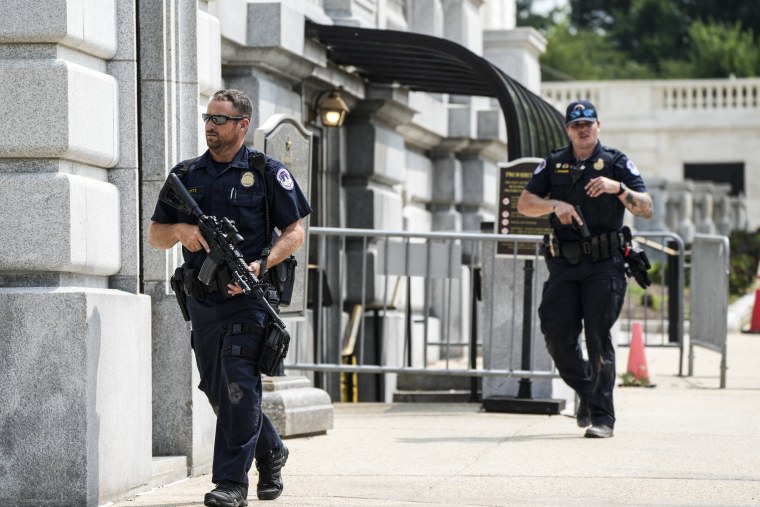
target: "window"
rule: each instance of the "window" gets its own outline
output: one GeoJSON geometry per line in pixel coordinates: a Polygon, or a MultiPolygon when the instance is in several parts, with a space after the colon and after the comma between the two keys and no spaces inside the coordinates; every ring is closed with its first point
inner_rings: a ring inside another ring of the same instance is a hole
{"type": "Polygon", "coordinates": [[[740,193],[746,195],[745,186],[745,164],[742,162],[719,162],[715,163],[684,163],[684,178],[696,181],[709,181],[719,183],[729,183],[731,186],[731,195],[736,197],[740,193]]]}

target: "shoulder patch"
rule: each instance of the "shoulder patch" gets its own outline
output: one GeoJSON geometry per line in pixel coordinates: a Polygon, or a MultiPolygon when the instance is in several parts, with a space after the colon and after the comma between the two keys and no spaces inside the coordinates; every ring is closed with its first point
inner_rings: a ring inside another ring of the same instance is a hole
{"type": "Polygon", "coordinates": [[[631,160],[629,159],[626,163],[626,167],[632,174],[636,176],[640,176],[640,172],[637,167],[635,163],[631,160]]]}
{"type": "Polygon", "coordinates": [[[294,182],[292,176],[286,168],[282,167],[277,171],[276,178],[278,182],[282,188],[289,191],[294,189],[294,182]]]}
{"type": "Polygon", "coordinates": [[[546,160],[542,160],[541,162],[536,168],[533,173],[534,174],[539,174],[546,166],[546,160]]]}

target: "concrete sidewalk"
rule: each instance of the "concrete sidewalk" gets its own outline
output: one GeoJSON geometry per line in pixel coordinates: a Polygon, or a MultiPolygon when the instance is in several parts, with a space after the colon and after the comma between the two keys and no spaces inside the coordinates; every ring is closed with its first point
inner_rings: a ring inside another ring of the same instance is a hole
{"type": "MultiPolygon", "coordinates": [[[[484,413],[477,404],[335,404],[335,428],[323,436],[289,439],[290,458],[283,472],[286,487],[282,496],[270,505],[307,506],[408,506],[435,505],[480,506],[539,505],[659,505],[760,505],[760,335],[729,335],[727,389],[719,389],[719,354],[697,348],[694,377],[678,377],[678,349],[646,347],[647,362],[656,388],[616,388],[617,420],[613,439],[585,439],[571,417],[484,413]]],[[[187,479],[111,505],[118,507],[202,505],[204,494],[212,488],[209,475],[187,479]]],[[[626,370],[628,348],[619,349],[618,370],[626,370]]],[[[255,493],[256,474],[252,470],[249,504],[258,504],[255,493]]]]}

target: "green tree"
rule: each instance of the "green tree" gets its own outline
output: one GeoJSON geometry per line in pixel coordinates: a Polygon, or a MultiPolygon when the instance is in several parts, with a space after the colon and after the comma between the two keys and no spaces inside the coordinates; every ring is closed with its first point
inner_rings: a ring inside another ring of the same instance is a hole
{"type": "Polygon", "coordinates": [[[577,30],[570,26],[566,20],[556,25],[547,32],[547,49],[540,60],[545,81],[571,80],[591,80],[637,78],[652,78],[653,74],[649,68],[629,59],[625,53],[614,48],[606,41],[604,36],[589,30],[577,30]]]}
{"type": "Polygon", "coordinates": [[[636,62],[652,69],[659,74],[660,70],[660,61],[663,56],[684,54],[689,45],[688,34],[688,19],[678,6],[678,2],[666,0],[631,0],[627,11],[618,10],[614,11],[614,22],[608,29],[606,37],[615,48],[623,52],[636,62]]]}
{"type": "Polygon", "coordinates": [[[743,31],[739,20],[730,25],[723,23],[705,23],[701,21],[696,21],[690,26],[689,33],[690,42],[689,57],[695,74],[701,77],[725,78],[732,74],[738,77],[756,77],[760,68],[760,51],[754,41],[754,35],[752,30],[743,31]]]}
{"type": "Polygon", "coordinates": [[[747,77],[760,75],[760,53],[757,35],[760,31],[760,10],[750,3],[733,0],[600,0],[569,0],[569,9],[555,10],[544,16],[532,12],[532,0],[517,0],[518,25],[536,27],[548,38],[547,51],[541,58],[545,80],[667,78],[706,78],[730,76],[747,77]]]}

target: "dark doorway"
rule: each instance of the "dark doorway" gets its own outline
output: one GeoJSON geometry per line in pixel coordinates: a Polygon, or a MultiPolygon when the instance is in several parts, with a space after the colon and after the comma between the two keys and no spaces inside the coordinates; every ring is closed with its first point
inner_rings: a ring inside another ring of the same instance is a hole
{"type": "Polygon", "coordinates": [[[719,183],[729,183],[731,187],[730,195],[735,196],[741,194],[746,195],[745,188],[745,166],[743,162],[738,162],[732,163],[727,162],[723,163],[684,163],[684,178],[699,181],[709,181],[719,183]]]}

